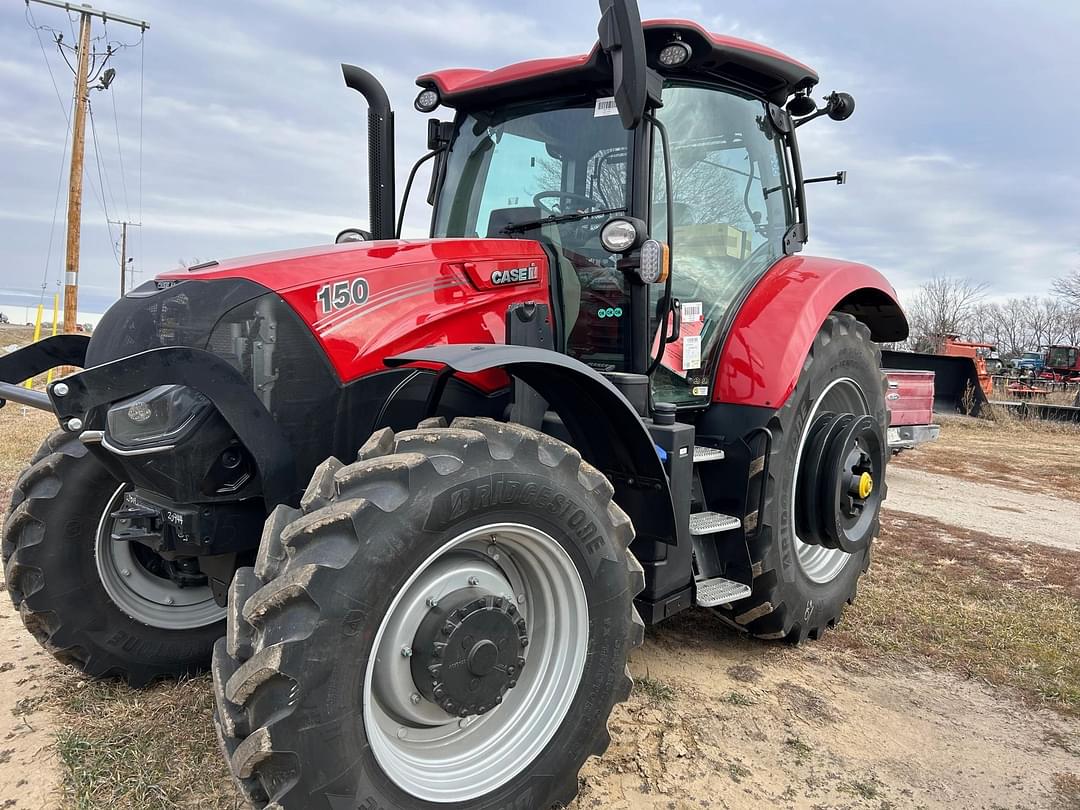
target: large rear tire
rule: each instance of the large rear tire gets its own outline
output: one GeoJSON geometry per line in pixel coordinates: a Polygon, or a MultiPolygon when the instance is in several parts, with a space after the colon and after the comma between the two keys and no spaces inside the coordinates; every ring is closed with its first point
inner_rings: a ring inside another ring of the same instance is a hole
{"type": "MultiPolygon", "coordinates": [[[[855,600],[859,580],[871,562],[871,545],[855,554],[801,541],[796,531],[795,511],[800,468],[815,419],[825,412],[844,412],[871,416],[885,435],[888,423],[885,393],[887,383],[880,369],[880,349],[872,342],[869,328],[849,314],[833,313],[823,324],[811,348],[794,392],[767,424],[773,436],[763,515],[759,515],[760,529],[749,541],[754,577],[751,596],[715,611],[730,625],[763,639],[784,639],[795,642],[816,638],[839,621],[843,608],[855,600]]],[[[884,497],[884,453],[878,488],[869,533],[872,538],[878,533],[878,510],[884,497]]]]}
{"type": "Polygon", "coordinates": [[[628,517],[612,502],[612,485],[571,447],[533,430],[484,419],[458,418],[449,429],[441,419],[395,435],[388,428],[373,435],[349,467],[332,458],[318,468],[298,510],[280,506],[267,522],[255,569],[241,569],[232,586],[227,638],[218,643],[214,654],[215,723],[232,772],[253,806],[311,810],[461,807],[536,810],[570,802],[577,793],[577,773],[588,756],[601,754],[610,742],[606,724],[614,703],[626,699],[632,687],[625,660],[644,632],[631,600],[643,586],[642,570],[626,549],[634,534],[628,517]]]}
{"type": "Polygon", "coordinates": [[[163,677],[175,677],[204,670],[209,664],[214,641],[224,632],[224,610],[214,603],[208,588],[180,588],[154,570],[156,555],[140,546],[111,540],[109,514],[119,508],[123,487],[73,434],[58,430],[49,436],[14,486],[11,510],[4,523],[2,549],[7,589],[28,630],[57,658],[93,677],[119,677],[136,687],[163,677]]]}

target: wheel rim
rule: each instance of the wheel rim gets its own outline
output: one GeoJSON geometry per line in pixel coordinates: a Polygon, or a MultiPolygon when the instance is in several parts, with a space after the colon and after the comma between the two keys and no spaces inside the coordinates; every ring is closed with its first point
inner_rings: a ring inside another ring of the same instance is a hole
{"type": "Polygon", "coordinates": [[[841,550],[803,542],[796,532],[796,506],[799,495],[799,472],[806,443],[817,416],[821,412],[831,411],[861,415],[869,414],[869,408],[861,387],[851,378],[838,378],[830,383],[815,402],[806,420],[798,445],[791,490],[790,519],[794,538],[797,562],[806,576],[816,583],[825,584],[834,580],[850,561],[852,555],[841,550]]]}
{"type": "Polygon", "coordinates": [[[113,541],[112,536],[113,520],[110,516],[119,506],[128,487],[122,484],[111,497],[100,519],[96,533],[95,554],[96,565],[100,580],[106,592],[115,605],[131,618],[148,626],[170,630],[187,630],[200,628],[225,620],[226,608],[218,606],[208,585],[181,588],[172,580],[158,576],[150,571],[133,548],[133,542],[113,541]]]}
{"type": "Polygon", "coordinates": [[[394,598],[379,627],[367,667],[363,691],[363,720],[368,741],[381,768],[399,787],[417,799],[445,803],[469,801],[499,788],[526,769],[548,744],[567,715],[584,671],[589,636],[587,599],[581,577],[570,555],[548,534],[532,526],[500,522],[469,530],[445,544],[418,568],[394,598]],[[406,653],[434,597],[435,602],[466,586],[479,593],[511,598],[527,624],[529,642],[525,654],[526,662],[515,687],[505,693],[502,703],[486,714],[462,718],[419,696],[406,653]]]}

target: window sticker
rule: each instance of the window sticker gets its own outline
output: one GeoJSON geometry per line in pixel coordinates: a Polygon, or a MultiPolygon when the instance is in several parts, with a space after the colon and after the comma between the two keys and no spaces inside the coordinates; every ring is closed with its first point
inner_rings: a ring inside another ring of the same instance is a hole
{"type": "Polygon", "coordinates": [[[684,370],[690,370],[700,368],[701,364],[701,338],[699,334],[692,336],[684,336],[682,339],[682,362],[684,370]]]}
{"type": "Polygon", "coordinates": [[[604,97],[596,99],[594,111],[594,118],[607,116],[618,115],[618,109],[614,97],[604,97]]]}
{"type": "Polygon", "coordinates": [[[682,319],[683,323],[696,323],[703,320],[703,306],[702,302],[684,302],[681,307],[682,319]]]}

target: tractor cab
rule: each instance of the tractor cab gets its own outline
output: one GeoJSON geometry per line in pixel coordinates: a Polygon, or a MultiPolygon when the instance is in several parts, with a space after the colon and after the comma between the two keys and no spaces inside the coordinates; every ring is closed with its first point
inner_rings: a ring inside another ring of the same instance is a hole
{"type": "Polygon", "coordinates": [[[730,86],[675,79],[665,83],[662,104],[639,137],[622,126],[610,97],[592,94],[509,105],[501,109],[461,113],[456,122],[436,200],[433,237],[529,238],[540,242],[548,252],[558,286],[559,330],[566,352],[602,372],[634,371],[635,317],[650,337],[648,350],[657,373],[654,381],[667,401],[705,403],[709,387],[703,379],[712,360],[725,317],[746,287],[784,253],[784,239],[794,224],[794,202],[785,135],[769,114],[768,103],[730,86]],[[647,298],[634,301],[634,289],[641,284],[627,255],[651,236],[668,247],[671,285],[652,284],[647,298]],[[648,192],[643,204],[633,205],[634,184],[648,192]],[[668,312],[665,343],[656,338],[660,321],[668,312]]]}
{"type": "MultiPolygon", "coordinates": [[[[649,374],[654,396],[679,406],[702,407],[709,403],[720,349],[739,303],[779,258],[800,250],[807,237],[802,171],[794,131],[799,124],[825,114],[839,121],[851,115],[855,102],[845,94],[831,94],[820,109],[809,97],[818,74],[789,56],[751,42],[708,32],[696,23],[680,20],[635,21],[628,36],[610,10],[600,23],[598,43],[589,54],[525,62],[490,71],[455,69],[421,75],[415,109],[428,114],[446,106],[454,111],[453,122],[429,121],[429,145],[435,166],[428,198],[433,205],[432,238],[528,239],[541,244],[549,259],[556,347],[602,373],[649,374]]],[[[392,158],[374,166],[373,189],[392,183],[392,158]]],[[[377,105],[382,93],[365,82],[349,81],[377,105]]],[[[392,143],[385,128],[371,140],[374,155],[392,143]]],[[[389,115],[373,118],[374,128],[389,115]]],[[[372,207],[386,204],[385,193],[372,207]]]]}

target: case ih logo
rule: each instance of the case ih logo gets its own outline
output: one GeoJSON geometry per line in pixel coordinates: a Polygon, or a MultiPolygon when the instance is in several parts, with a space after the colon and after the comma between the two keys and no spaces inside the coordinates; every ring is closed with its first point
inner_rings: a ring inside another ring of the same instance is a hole
{"type": "Polygon", "coordinates": [[[538,280],[538,268],[535,262],[526,267],[522,267],[503,270],[497,270],[492,273],[491,278],[491,282],[496,285],[523,283],[538,280]]]}

